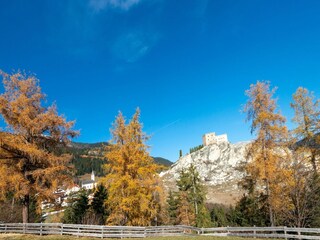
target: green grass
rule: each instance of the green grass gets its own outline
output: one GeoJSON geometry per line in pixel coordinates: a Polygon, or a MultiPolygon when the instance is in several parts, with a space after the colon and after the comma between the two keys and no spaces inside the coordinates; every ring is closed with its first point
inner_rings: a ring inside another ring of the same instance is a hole
{"type": "MultiPolygon", "coordinates": [[[[0,234],[0,240],[29,240],[33,239],[38,240],[95,240],[99,238],[85,237],[80,237],[80,238],[72,236],[58,236],[56,235],[44,236],[28,235],[16,234],[0,234]]],[[[203,236],[182,236],[180,237],[149,237],[145,239],[148,240],[242,240],[245,238],[236,237],[225,237],[203,236]]],[[[254,238],[246,238],[244,239],[247,240],[259,240],[258,238],[252,239],[254,238]]],[[[121,240],[134,240],[134,238],[125,238],[121,240]]]]}

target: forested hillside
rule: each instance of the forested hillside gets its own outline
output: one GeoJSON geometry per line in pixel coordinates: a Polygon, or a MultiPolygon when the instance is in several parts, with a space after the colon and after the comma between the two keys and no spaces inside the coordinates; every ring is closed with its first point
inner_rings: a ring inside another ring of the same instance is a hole
{"type": "MultiPolygon", "coordinates": [[[[105,155],[105,148],[108,144],[107,142],[89,143],[85,143],[73,142],[65,148],[61,150],[63,153],[67,153],[72,154],[72,163],[75,167],[77,176],[83,175],[87,173],[91,173],[92,169],[96,174],[98,176],[103,176],[103,166],[106,162],[103,156],[105,155]]],[[[154,157],[154,161],[158,164],[165,168],[169,167],[173,163],[165,158],[159,157],[154,157]]]]}

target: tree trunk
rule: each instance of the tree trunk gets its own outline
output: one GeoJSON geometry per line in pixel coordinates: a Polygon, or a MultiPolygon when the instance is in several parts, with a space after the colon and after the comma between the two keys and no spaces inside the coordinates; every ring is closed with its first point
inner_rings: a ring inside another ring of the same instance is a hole
{"type": "Polygon", "coordinates": [[[266,180],[266,188],[267,200],[269,211],[269,215],[270,225],[273,226],[274,226],[274,216],[273,209],[271,204],[270,193],[269,182],[270,181],[266,180]]]}
{"type": "Polygon", "coordinates": [[[197,199],[197,195],[195,187],[195,176],[193,176],[193,187],[194,199],[195,211],[196,219],[198,216],[198,206],[197,199]]]}
{"type": "Polygon", "coordinates": [[[266,150],[265,141],[263,141],[263,157],[264,163],[265,179],[266,189],[267,201],[269,213],[270,226],[274,226],[274,216],[273,209],[271,204],[270,193],[269,179],[269,175],[267,169],[267,164],[268,158],[267,160],[266,150]]]}
{"type": "Polygon", "coordinates": [[[317,167],[315,154],[312,152],[311,153],[311,161],[314,173],[316,174],[317,172],[317,167]]]}
{"type": "Polygon", "coordinates": [[[23,223],[28,223],[29,221],[29,206],[30,202],[29,195],[25,195],[23,199],[23,203],[22,206],[23,204],[22,213],[23,223]]]}

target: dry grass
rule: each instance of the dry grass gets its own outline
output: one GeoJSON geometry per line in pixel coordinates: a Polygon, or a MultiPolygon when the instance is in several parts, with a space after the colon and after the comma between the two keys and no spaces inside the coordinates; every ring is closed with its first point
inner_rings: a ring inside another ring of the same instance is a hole
{"type": "MultiPolygon", "coordinates": [[[[80,237],[80,238],[72,236],[58,236],[56,235],[44,236],[28,235],[16,234],[0,234],[0,240],[29,240],[33,239],[38,240],[95,240],[99,238],[85,237],[80,237]]],[[[180,237],[148,237],[147,240],[242,240],[245,238],[234,237],[224,237],[204,236],[184,236],[180,237]]],[[[256,239],[250,238],[246,238],[244,239],[247,240],[259,240],[257,237],[256,239]]],[[[130,240],[124,238],[124,239],[121,240],[130,240]]],[[[129,239],[132,240],[134,239],[132,238],[129,239]]]]}

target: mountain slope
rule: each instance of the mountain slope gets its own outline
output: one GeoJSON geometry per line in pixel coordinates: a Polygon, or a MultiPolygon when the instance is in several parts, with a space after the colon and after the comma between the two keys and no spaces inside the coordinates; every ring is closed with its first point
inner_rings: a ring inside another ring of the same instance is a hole
{"type": "Polygon", "coordinates": [[[223,142],[218,144],[212,144],[190,154],[188,154],[182,157],[166,171],[162,172],[160,175],[164,181],[165,186],[169,189],[176,189],[175,182],[179,176],[179,171],[189,167],[191,163],[195,166],[200,176],[207,188],[207,198],[209,202],[228,204],[233,204],[242,193],[241,189],[239,189],[237,184],[244,174],[239,169],[240,165],[245,162],[245,150],[248,142],[244,142],[233,144],[227,142],[223,142]]]}
{"type": "MultiPolygon", "coordinates": [[[[71,142],[67,147],[62,150],[62,152],[72,154],[73,156],[72,162],[76,169],[76,175],[83,175],[87,173],[91,173],[92,170],[95,171],[97,176],[101,176],[104,175],[103,170],[103,165],[107,162],[104,160],[105,148],[108,144],[107,142],[89,143],[71,142]]],[[[166,169],[173,164],[172,162],[164,158],[160,157],[153,157],[154,161],[164,169],[166,169]]]]}
{"type": "Polygon", "coordinates": [[[161,157],[153,157],[154,160],[157,164],[162,165],[166,167],[169,167],[174,163],[169,160],[161,157]]]}

